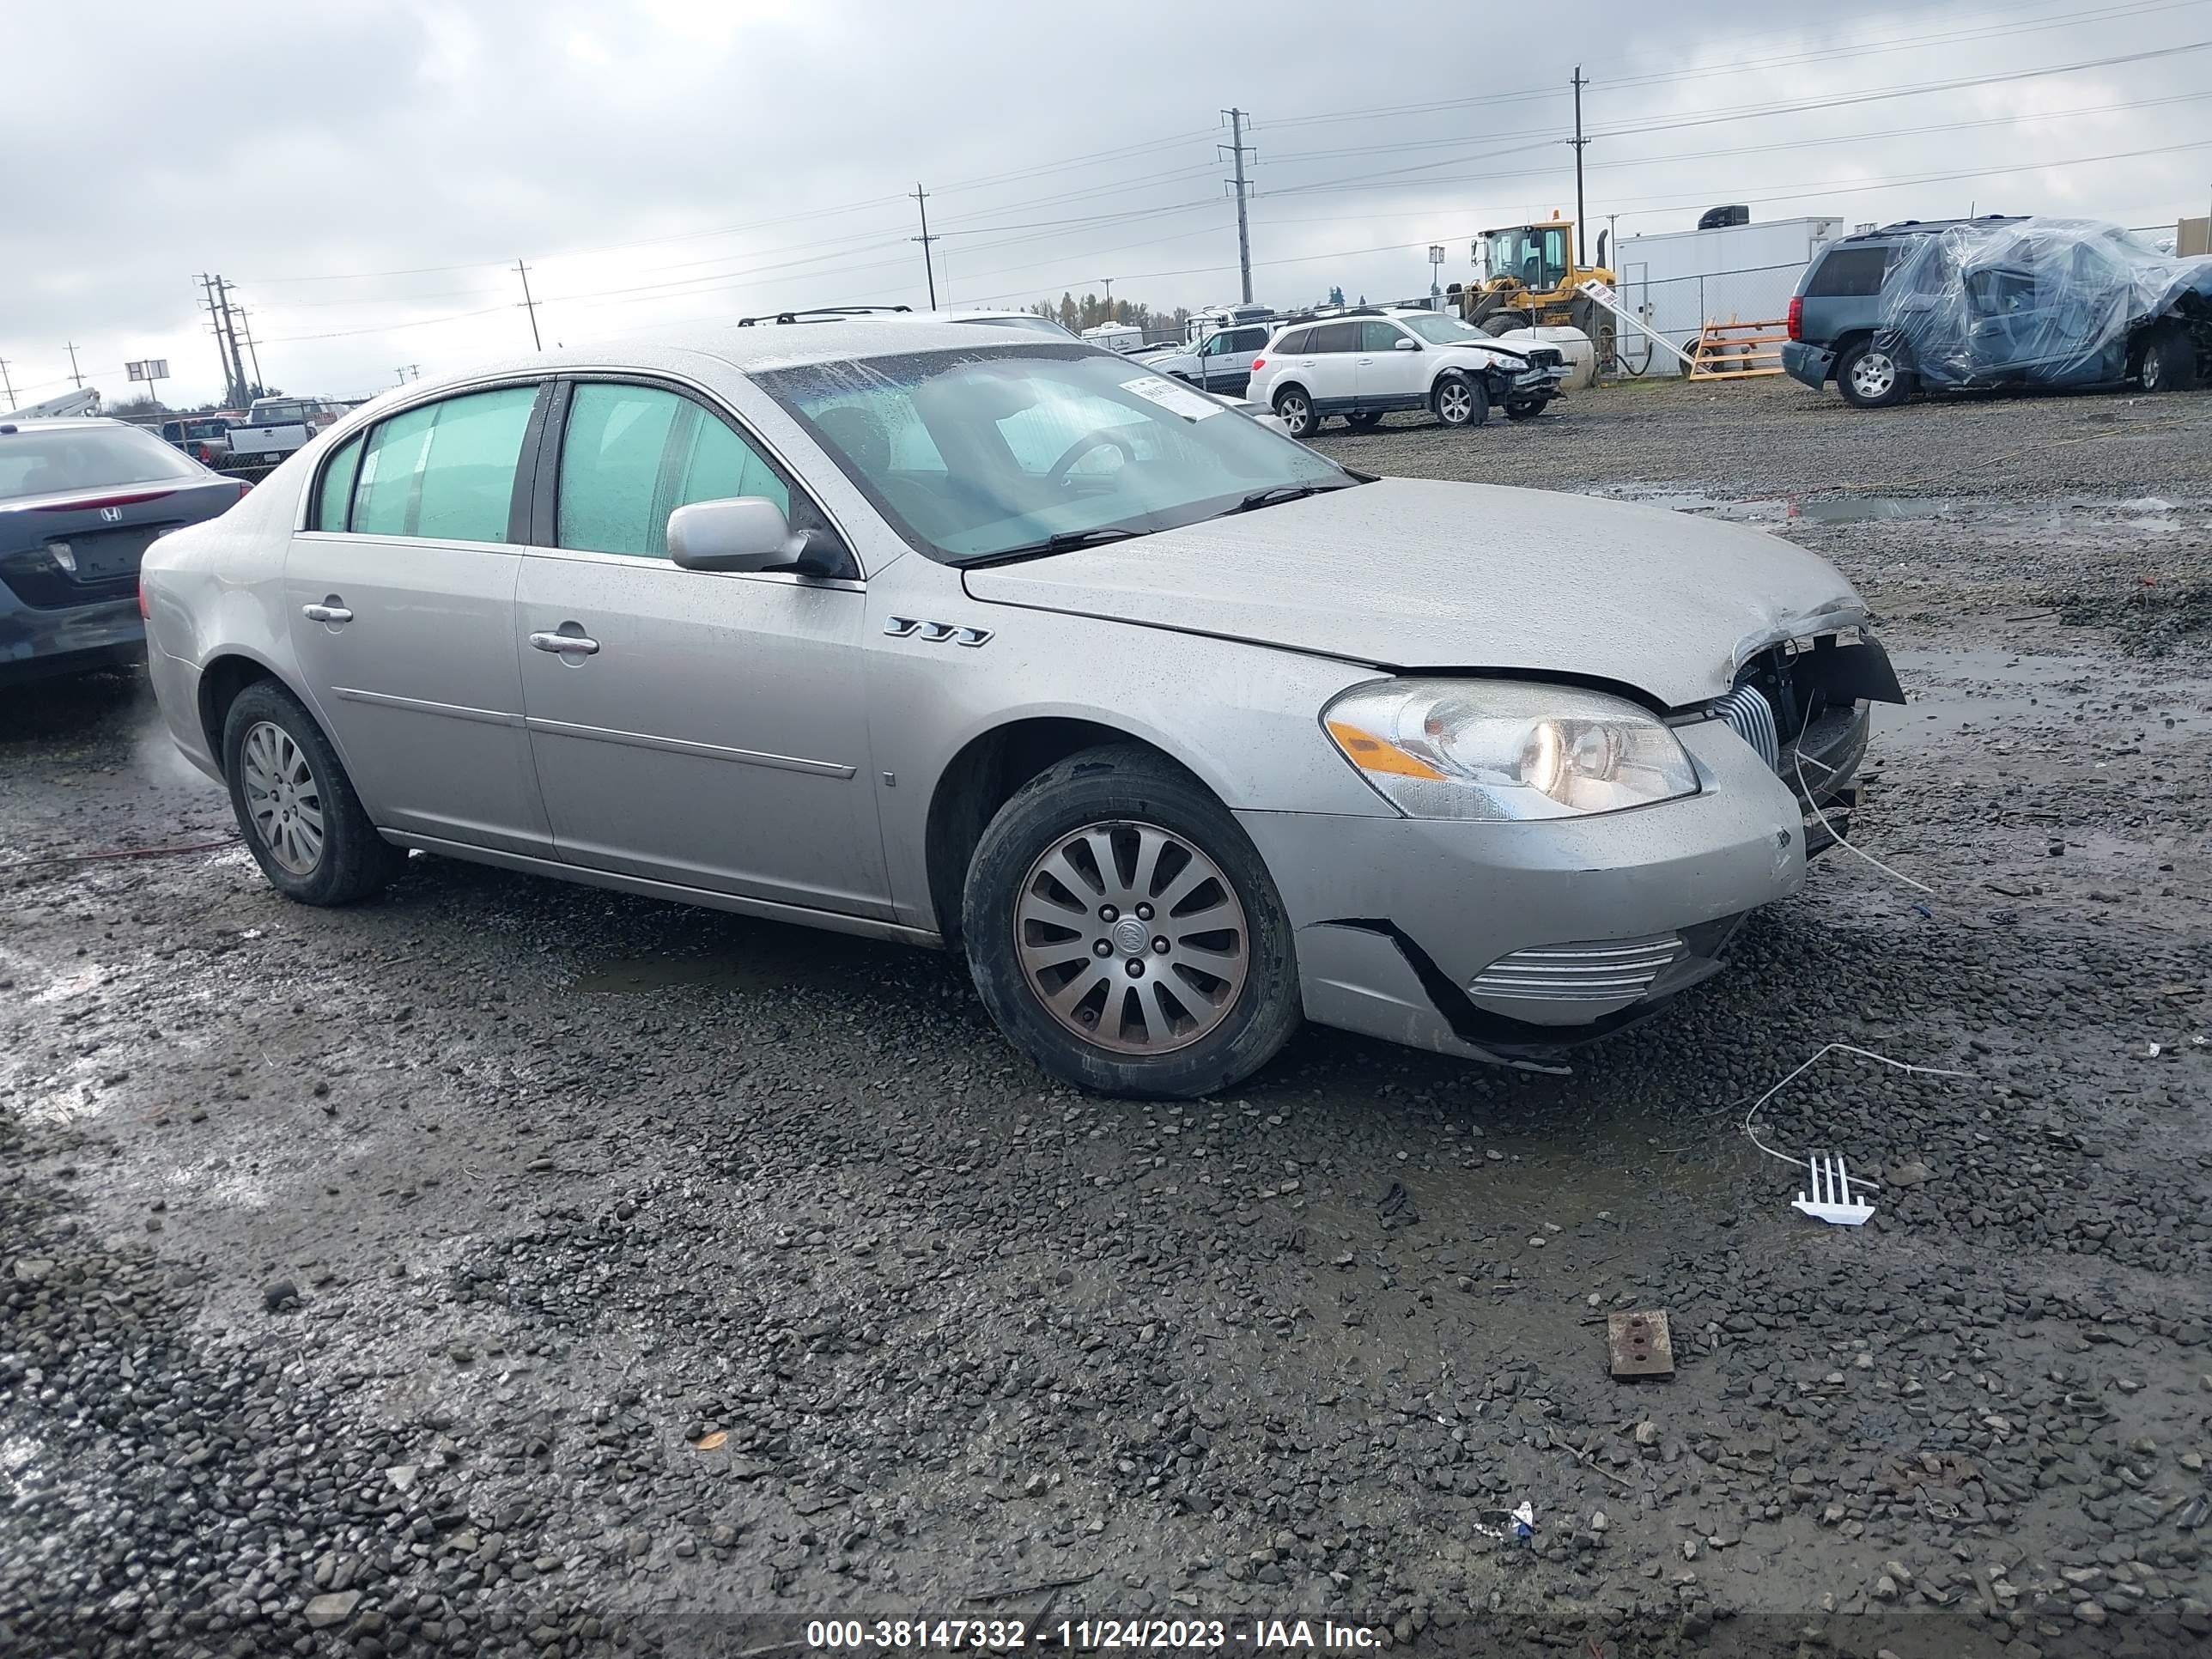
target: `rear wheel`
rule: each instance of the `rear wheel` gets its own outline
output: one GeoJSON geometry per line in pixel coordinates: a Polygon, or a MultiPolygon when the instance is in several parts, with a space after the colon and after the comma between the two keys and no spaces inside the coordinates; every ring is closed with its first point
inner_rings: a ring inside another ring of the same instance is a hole
{"type": "Polygon", "coordinates": [[[1527,319],[1513,313],[1498,313],[1486,319],[1480,324],[1481,328],[1493,338],[1530,325],[1527,319]]]}
{"type": "Polygon", "coordinates": [[[1271,1059],[1297,1027],[1301,1010],[1290,924],[1264,864],[1234,817],[1195,780],[1152,750],[1131,744],[1100,746],[1068,757],[1028,783],[993,818],[969,865],[962,910],[966,951],[980,996],[1005,1034],[1054,1077],[1103,1093],[1189,1098],[1231,1087],[1271,1059]]]}
{"type": "Polygon", "coordinates": [[[1364,411],[1346,416],[1347,423],[1353,430],[1364,432],[1375,428],[1382,418],[1382,413],[1379,411],[1364,411]]]}
{"type": "Polygon", "coordinates": [[[1542,413],[1550,400],[1547,398],[1508,401],[1504,410],[1509,419],[1517,421],[1530,419],[1542,413]]]}
{"type": "Polygon", "coordinates": [[[1301,440],[1311,434],[1318,423],[1310,395],[1301,387],[1285,387],[1273,399],[1273,411],[1283,422],[1290,436],[1301,440]]]}
{"type": "Polygon", "coordinates": [[[343,905],[364,898],[380,890],[404,865],[406,854],[376,834],[325,735],[301,703],[275,681],[261,680],[247,686],[231,704],[225,719],[222,751],[234,812],[247,846],[272,885],[295,901],[318,906],[343,905]]]}
{"type": "Polygon", "coordinates": [[[1847,403],[1862,409],[1886,407],[1902,402],[1912,391],[1912,377],[1890,350],[1870,341],[1859,341],[1846,349],[1837,361],[1834,374],[1838,391],[1847,403]]]}
{"type": "Polygon", "coordinates": [[[2200,377],[2198,355],[2195,341],[2185,328],[2175,322],[2160,325],[2147,337],[2139,369],[2139,381],[2144,392],[2190,390],[2197,385],[2200,377]]]}
{"type": "Polygon", "coordinates": [[[1438,421],[1448,427],[1478,427],[1486,422],[1490,410],[1486,388],[1480,381],[1454,369],[1440,376],[1431,394],[1431,407],[1438,421]]]}

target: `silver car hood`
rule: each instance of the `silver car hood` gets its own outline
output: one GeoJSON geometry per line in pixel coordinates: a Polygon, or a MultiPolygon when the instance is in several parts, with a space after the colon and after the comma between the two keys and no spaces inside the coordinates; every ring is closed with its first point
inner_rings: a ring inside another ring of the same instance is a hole
{"type": "Polygon", "coordinates": [[[1498,670],[1615,682],[1677,708],[1726,694],[1740,661],[1779,639],[1831,630],[1865,620],[1864,603],[1832,564],[1761,531],[1663,510],[1557,492],[1430,480],[1386,480],[1103,546],[963,573],[968,592],[979,601],[1110,619],[1259,643],[1397,669],[1498,670]]]}

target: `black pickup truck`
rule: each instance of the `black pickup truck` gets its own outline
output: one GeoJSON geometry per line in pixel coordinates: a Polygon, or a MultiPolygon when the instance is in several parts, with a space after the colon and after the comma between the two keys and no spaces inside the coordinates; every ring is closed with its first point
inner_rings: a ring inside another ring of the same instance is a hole
{"type": "Polygon", "coordinates": [[[161,440],[205,465],[217,468],[230,460],[229,422],[219,417],[191,417],[162,421],[156,430],[161,440]]]}

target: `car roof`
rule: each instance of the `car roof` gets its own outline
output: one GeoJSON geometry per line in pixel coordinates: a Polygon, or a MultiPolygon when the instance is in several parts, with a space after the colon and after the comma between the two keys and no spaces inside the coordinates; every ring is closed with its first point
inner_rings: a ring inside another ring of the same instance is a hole
{"type": "Polygon", "coordinates": [[[629,372],[695,377],[719,364],[750,376],[792,368],[889,357],[929,351],[994,349],[1013,351],[1091,349],[1077,340],[1003,335],[916,313],[813,322],[803,326],[713,325],[697,328],[673,341],[648,343],[616,342],[558,348],[529,355],[482,362],[447,374],[394,387],[349,412],[378,414],[394,403],[416,404],[424,395],[493,380],[566,372],[629,372]]]}
{"type": "Polygon", "coordinates": [[[1929,221],[1906,220],[1837,239],[1830,246],[1855,243],[1863,244],[1907,236],[1932,234],[1962,225],[1995,225],[2014,222],[2027,216],[1990,215],[1970,219],[1947,219],[1929,221]]]}

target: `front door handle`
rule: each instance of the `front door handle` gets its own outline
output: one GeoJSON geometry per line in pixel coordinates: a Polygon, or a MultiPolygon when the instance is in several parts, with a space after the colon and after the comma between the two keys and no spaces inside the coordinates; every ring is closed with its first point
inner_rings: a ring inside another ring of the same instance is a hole
{"type": "Polygon", "coordinates": [[[571,652],[584,656],[596,653],[600,648],[598,641],[582,635],[557,632],[533,632],[528,637],[532,647],[544,652],[564,654],[571,652]]]}
{"type": "Polygon", "coordinates": [[[333,603],[307,604],[302,607],[302,615],[307,619],[325,623],[337,624],[346,623],[353,619],[353,612],[343,605],[333,603]]]}

